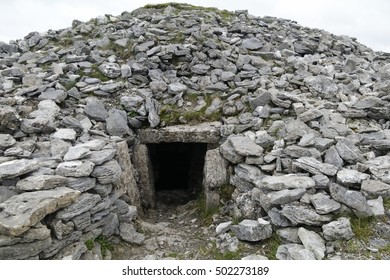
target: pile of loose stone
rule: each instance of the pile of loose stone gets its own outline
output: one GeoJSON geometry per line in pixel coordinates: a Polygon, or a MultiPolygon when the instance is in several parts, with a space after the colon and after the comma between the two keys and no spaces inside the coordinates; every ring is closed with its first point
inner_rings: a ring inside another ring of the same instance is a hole
{"type": "Polygon", "coordinates": [[[232,199],[223,206],[224,213],[242,220],[238,225],[222,224],[217,233],[224,235],[230,230],[239,240],[256,241],[268,239],[275,230],[285,243],[279,247],[277,257],[281,259],[321,259],[327,256],[326,245],[335,240],[353,238],[348,216],[368,217],[387,215],[382,200],[390,197],[390,54],[377,53],[346,36],[336,36],[324,31],[302,27],[293,21],[269,17],[255,17],[244,11],[230,12],[178,4],[144,8],[117,16],[106,15],[86,22],[74,21],[71,28],[39,34],[33,31],[23,39],[0,44],[0,259],[57,258],[93,258],[84,243],[99,236],[121,235],[125,241],[142,240],[132,224],[140,207],[136,173],[131,164],[128,147],[137,141],[137,129],[144,127],[160,128],[168,125],[194,122],[191,113],[202,113],[200,122],[218,119],[221,123],[220,157],[228,162],[226,182],[235,187],[232,199]]]}

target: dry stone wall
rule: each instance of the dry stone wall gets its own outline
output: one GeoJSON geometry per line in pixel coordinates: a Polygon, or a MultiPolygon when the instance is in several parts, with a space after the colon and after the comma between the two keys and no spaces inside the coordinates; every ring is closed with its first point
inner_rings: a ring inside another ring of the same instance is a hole
{"type": "Polygon", "coordinates": [[[390,197],[390,98],[390,55],[373,51],[347,36],[336,36],[322,30],[305,28],[293,21],[269,17],[255,17],[244,11],[230,12],[181,4],[171,4],[143,8],[116,16],[106,15],[86,22],[74,21],[71,27],[42,34],[33,31],[23,39],[0,44],[0,259],[92,258],[86,251],[85,241],[102,236],[120,235],[126,241],[140,244],[143,240],[132,225],[142,202],[152,205],[154,201],[139,192],[137,185],[141,179],[132,164],[143,159],[129,159],[133,146],[138,140],[138,129],[150,127],[151,134],[172,130],[170,126],[178,124],[190,125],[214,121],[221,121],[218,133],[210,136],[221,144],[218,149],[208,151],[204,182],[209,192],[210,201],[218,201],[218,188],[227,183],[235,187],[231,201],[223,205],[222,213],[243,220],[237,225],[223,225],[222,235],[231,230],[238,239],[256,241],[267,239],[275,231],[286,243],[279,247],[277,257],[281,259],[321,259],[326,257],[325,243],[353,237],[348,216],[368,217],[389,215],[382,201],[390,197]],[[212,162],[227,169],[213,175],[212,162]]]}

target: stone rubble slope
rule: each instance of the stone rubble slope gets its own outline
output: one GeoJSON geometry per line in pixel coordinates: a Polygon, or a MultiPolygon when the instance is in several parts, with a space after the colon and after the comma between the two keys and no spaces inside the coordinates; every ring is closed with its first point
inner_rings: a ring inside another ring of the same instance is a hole
{"type": "Polygon", "coordinates": [[[127,242],[126,228],[134,229],[132,222],[141,209],[136,173],[131,165],[129,150],[137,140],[137,129],[148,127],[159,129],[178,124],[194,124],[212,121],[221,121],[218,163],[227,161],[229,174],[223,181],[235,187],[231,201],[223,206],[223,212],[243,222],[229,227],[239,239],[254,241],[266,239],[283,228],[294,228],[295,237],[278,249],[277,257],[283,259],[321,259],[326,257],[325,243],[353,237],[349,220],[340,216],[356,215],[360,217],[385,216],[383,200],[390,198],[390,54],[375,52],[347,36],[336,36],[325,31],[303,27],[293,21],[271,17],[255,17],[244,11],[231,12],[182,4],[150,6],[116,16],[106,15],[83,22],[75,20],[69,28],[43,33],[31,32],[25,38],[7,43],[0,42],[0,259],[92,258],[84,243],[99,236],[122,235],[127,242]]]}

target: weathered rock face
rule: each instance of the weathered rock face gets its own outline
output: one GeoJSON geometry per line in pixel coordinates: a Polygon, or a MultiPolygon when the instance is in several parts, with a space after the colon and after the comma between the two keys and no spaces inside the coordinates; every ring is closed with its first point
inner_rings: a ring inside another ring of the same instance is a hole
{"type": "Polygon", "coordinates": [[[153,168],[146,144],[167,142],[210,143],[206,156],[203,181],[204,192],[213,205],[220,204],[219,187],[225,185],[235,188],[231,198],[223,207],[224,214],[245,220],[231,228],[238,238],[255,242],[267,238],[276,229],[287,243],[278,248],[277,257],[281,259],[325,259],[322,237],[328,241],[351,238],[353,234],[347,219],[334,220],[348,209],[361,218],[387,214],[383,200],[390,197],[390,117],[389,55],[375,52],[346,36],[336,36],[324,31],[305,28],[292,21],[268,17],[253,17],[245,11],[225,12],[182,4],[170,4],[140,9],[117,16],[108,15],[86,22],[75,21],[71,27],[58,31],[51,30],[44,34],[30,33],[24,38],[0,46],[0,258],[8,259],[49,258],[83,258],[85,250],[84,241],[101,235],[118,235],[129,243],[142,244],[143,236],[135,232],[133,212],[127,203],[139,208],[154,208],[156,200],[153,168]],[[260,223],[256,220],[263,217],[268,220],[260,223]]]}

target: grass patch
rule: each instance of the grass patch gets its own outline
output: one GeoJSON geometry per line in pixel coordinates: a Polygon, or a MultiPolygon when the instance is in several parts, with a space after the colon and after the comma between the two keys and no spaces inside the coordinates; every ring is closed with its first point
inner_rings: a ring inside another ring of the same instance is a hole
{"type": "Polygon", "coordinates": [[[356,238],[363,241],[367,242],[369,238],[373,236],[374,235],[373,224],[374,220],[375,222],[375,218],[371,217],[367,218],[352,217],[350,220],[352,230],[355,235],[356,238]]]}
{"type": "Polygon", "coordinates": [[[390,210],[390,198],[384,198],[383,203],[384,207],[386,210],[390,210]]]}
{"type": "Polygon", "coordinates": [[[215,241],[211,241],[211,246],[202,246],[199,250],[202,255],[209,258],[216,260],[237,260],[241,259],[242,248],[240,245],[239,243],[238,250],[234,252],[229,251],[223,252],[222,252],[218,249],[215,241]]]}
{"type": "MultiPolygon", "coordinates": [[[[205,99],[206,104],[202,108],[201,110],[197,111],[184,111],[183,109],[179,108],[174,105],[166,105],[162,107],[159,114],[161,121],[168,125],[173,125],[180,124],[179,118],[182,117],[186,120],[187,123],[192,124],[196,124],[207,121],[220,121],[222,114],[221,110],[218,110],[209,115],[204,114],[206,110],[211,104],[212,100],[212,96],[206,94],[205,99]]],[[[192,95],[186,98],[190,100],[194,100],[195,96],[196,95],[192,95]]]]}
{"type": "Polygon", "coordinates": [[[218,214],[220,209],[218,207],[208,208],[206,202],[206,197],[204,193],[200,193],[196,202],[197,208],[200,214],[200,217],[204,226],[209,226],[211,225],[213,221],[212,219],[213,215],[218,214]]]}
{"type": "Polygon", "coordinates": [[[221,19],[226,20],[230,19],[233,15],[233,13],[229,11],[225,10],[220,10],[214,7],[204,7],[198,6],[182,3],[175,3],[169,2],[171,3],[155,4],[149,4],[144,6],[145,9],[164,9],[170,6],[174,7],[176,9],[180,12],[181,11],[196,11],[211,12],[215,13],[221,17],[221,19]]]}
{"type": "Polygon", "coordinates": [[[90,239],[86,241],[85,244],[88,250],[92,250],[94,246],[94,240],[90,239]]]}
{"type": "Polygon", "coordinates": [[[102,257],[104,258],[106,255],[108,250],[112,251],[111,250],[113,249],[113,245],[112,244],[106,237],[102,236],[98,236],[95,241],[99,243],[101,245],[101,249],[102,257]]]}
{"type": "Polygon", "coordinates": [[[76,86],[77,82],[78,81],[74,81],[68,80],[63,83],[64,88],[68,91],[74,87],[76,86]]]}
{"type": "Polygon", "coordinates": [[[278,247],[282,244],[281,240],[278,235],[274,232],[270,238],[264,241],[263,246],[264,255],[270,260],[276,260],[276,254],[278,247]]]}
{"type": "Polygon", "coordinates": [[[225,202],[231,200],[233,192],[234,192],[235,188],[233,185],[229,184],[226,184],[220,187],[220,198],[225,202]]]}

